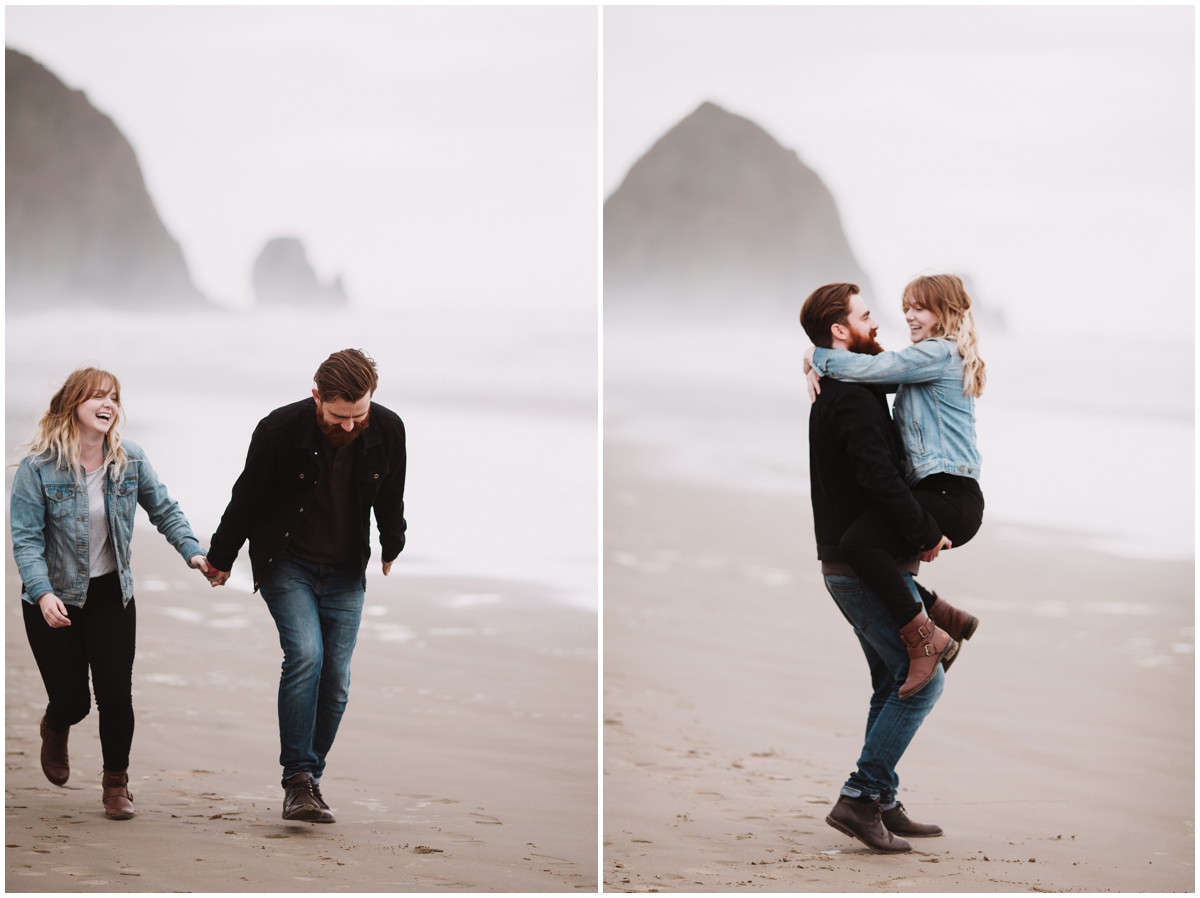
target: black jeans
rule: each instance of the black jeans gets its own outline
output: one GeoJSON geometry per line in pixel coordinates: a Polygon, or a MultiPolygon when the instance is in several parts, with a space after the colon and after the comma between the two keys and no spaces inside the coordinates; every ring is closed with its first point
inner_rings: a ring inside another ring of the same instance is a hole
{"type": "Polygon", "coordinates": [[[50,628],[37,604],[22,602],[26,632],[49,698],[45,719],[50,729],[60,733],[81,721],[90,712],[89,665],[99,716],[99,729],[105,771],[127,770],[134,727],[134,717],[131,694],[136,631],[136,610],[133,598],[123,607],[119,574],[112,572],[90,580],[84,607],[65,606],[72,625],[59,628],[50,628]]]}
{"type": "MultiPolygon", "coordinates": [[[[843,557],[863,581],[883,602],[898,626],[902,627],[914,618],[921,609],[896,566],[896,559],[911,557],[918,551],[876,509],[870,508],[843,534],[840,547],[843,557]]],[[[984,509],[984,499],[977,480],[949,474],[935,474],[921,480],[912,489],[913,496],[937,522],[943,534],[958,548],[967,542],[979,531],[984,509]]],[[[932,601],[932,595],[918,585],[918,589],[927,607],[932,601]]]]}

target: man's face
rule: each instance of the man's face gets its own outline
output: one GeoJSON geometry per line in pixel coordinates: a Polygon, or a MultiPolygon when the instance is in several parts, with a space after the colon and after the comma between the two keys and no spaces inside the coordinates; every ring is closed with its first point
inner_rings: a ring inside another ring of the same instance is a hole
{"type": "Polygon", "coordinates": [[[850,296],[849,310],[846,325],[833,325],[843,332],[834,331],[834,336],[845,345],[838,347],[863,354],[875,355],[885,351],[875,340],[878,327],[860,294],[850,296]]]}
{"type": "Polygon", "coordinates": [[[324,436],[335,448],[350,445],[369,425],[370,394],[354,402],[342,399],[336,399],[323,402],[314,388],[313,395],[317,405],[317,422],[324,436]]]}

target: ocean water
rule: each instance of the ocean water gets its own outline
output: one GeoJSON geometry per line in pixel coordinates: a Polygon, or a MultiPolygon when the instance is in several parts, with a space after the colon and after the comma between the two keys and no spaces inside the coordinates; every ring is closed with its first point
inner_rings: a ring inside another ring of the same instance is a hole
{"type": "MultiPolygon", "coordinates": [[[[1051,339],[996,335],[980,344],[990,377],[984,397],[977,403],[978,437],[983,460],[982,486],[987,504],[984,526],[1000,538],[1031,545],[1077,546],[1132,558],[1194,558],[1194,350],[1190,341],[1156,347],[1152,353],[1133,344],[1097,338],[1063,347],[1051,339]]],[[[809,494],[807,428],[808,402],[802,378],[802,354],[809,343],[796,321],[762,322],[676,321],[607,313],[604,336],[604,441],[636,446],[648,474],[769,494],[801,496],[809,494]]],[[[896,331],[880,334],[885,348],[907,346],[907,337],[896,331]]]]}
{"type": "MultiPolygon", "coordinates": [[[[316,313],[276,310],[226,314],[138,315],[93,310],[8,318],[6,330],[6,450],[10,461],[68,372],[81,364],[97,364],[120,377],[127,422],[121,433],[141,445],[205,545],[220,520],[256,423],[272,409],[309,396],[314,371],[330,352],[349,347],[363,348],[377,361],[381,380],[374,400],[397,412],[406,423],[408,459],[406,490],[407,545],[391,573],[472,576],[533,583],[561,601],[597,610],[597,344],[595,315],[516,312],[316,313]]],[[[230,585],[250,589],[248,557],[243,549],[230,585]]],[[[380,576],[376,540],[368,578],[380,576]]]]}

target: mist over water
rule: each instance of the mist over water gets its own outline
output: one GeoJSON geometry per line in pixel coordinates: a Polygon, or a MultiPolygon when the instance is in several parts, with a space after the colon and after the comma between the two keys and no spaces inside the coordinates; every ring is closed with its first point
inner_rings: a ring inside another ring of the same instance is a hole
{"type": "MultiPolygon", "coordinates": [[[[981,484],[987,504],[984,529],[1016,543],[1085,548],[1136,558],[1194,558],[1194,398],[1191,342],[1169,344],[1156,349],[1152,391],[1143,377],[1118,360],[1129,356],[1132,345],[1116,340],[1082,346],[985,334],[980,349],[988,367],[988,389],[977,403],[978,437],[983,463],[981,484]]],[[[796,321],[737,318],[683,322],[677,317],[621,315],[608,311],[605,324],[605,440],[645,449],[640,462],[649,474],[765,494],[807,496],[809,492],[807,420],[809,405],[802,374],[802,357],[809,342],[796,321]]],[[[879,336],[886,349],[908,346],[907,335],[893,327],[879,336]]]]}
{"type": "MultiPolygon", "coordinates": [[[[257,422],[274,408],[308,397],[316,368],[333,350],[362,347],[377,361],[381,380],[374,400],[398,413],[406,424],[408,455],[406,507],[409,540],[392,573],[473,576],[529,582],[573,606],[597,609],[596,325],[594,316],[585,313],[441,312],[389,313],[346,311],[331,315],[280,309],[231,315],[194,314],[149,316],[101,311],[49,313],[8,319],[6,336],[7,454],[11,461],[68,372],[85,362],[107,368],[120,378],[127,421],[122,434],[142,446],[204,545],[219,522],[257,422]]],[[[249,589],[249,556],[243,547],[230,584],[249,589]]],[[[379,548],[375,535],[369,577],[378,576],[379,548]]],[[[146,531],[140,540],[160,538],[146,531]]],[[[138,523],[150,527],[143,511],[138,523]]]]}

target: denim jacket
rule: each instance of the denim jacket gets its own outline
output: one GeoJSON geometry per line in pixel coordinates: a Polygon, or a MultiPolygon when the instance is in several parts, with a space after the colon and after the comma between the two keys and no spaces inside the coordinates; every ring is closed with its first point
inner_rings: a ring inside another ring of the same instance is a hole
{"type": "Polygon", "coordinates": [[[897,351],[889,351],[873,356],[842,350],[816,348],[811,365],[822,375],[849,382],[884,384],[898,384],[894,406],[894,416],[905,447],[905,478],[910,486],[936,472],[980,479],[981,457],[977,447],[974,397],[964,395],[963,364],[954,342],[942,338],[930,338],[897,351]]]}
{"type": "MultiPolygon", "coordinates": [[[[87,485],[76,472],[57,467],[51,457],[25,457],[19,464],[13,483],[10,511],[14,558],[23,582],[22,600],[33,603],[50,591],[67,605],[82,607],[85,603],[89,579],[89,518],[87,485]]],[[[156,476],[143,450],[132,442],[123,441],[129,462],[119,482],[111,478],[111,464],[103,480],[109,537],[117,563],[124,605],[133,597],[133,578],[130,568],[130,547],[137,504],[141,504],[150,520],[188,562],[193,556],[206,554],[197,541],[182,510],[156,476]]]]}

